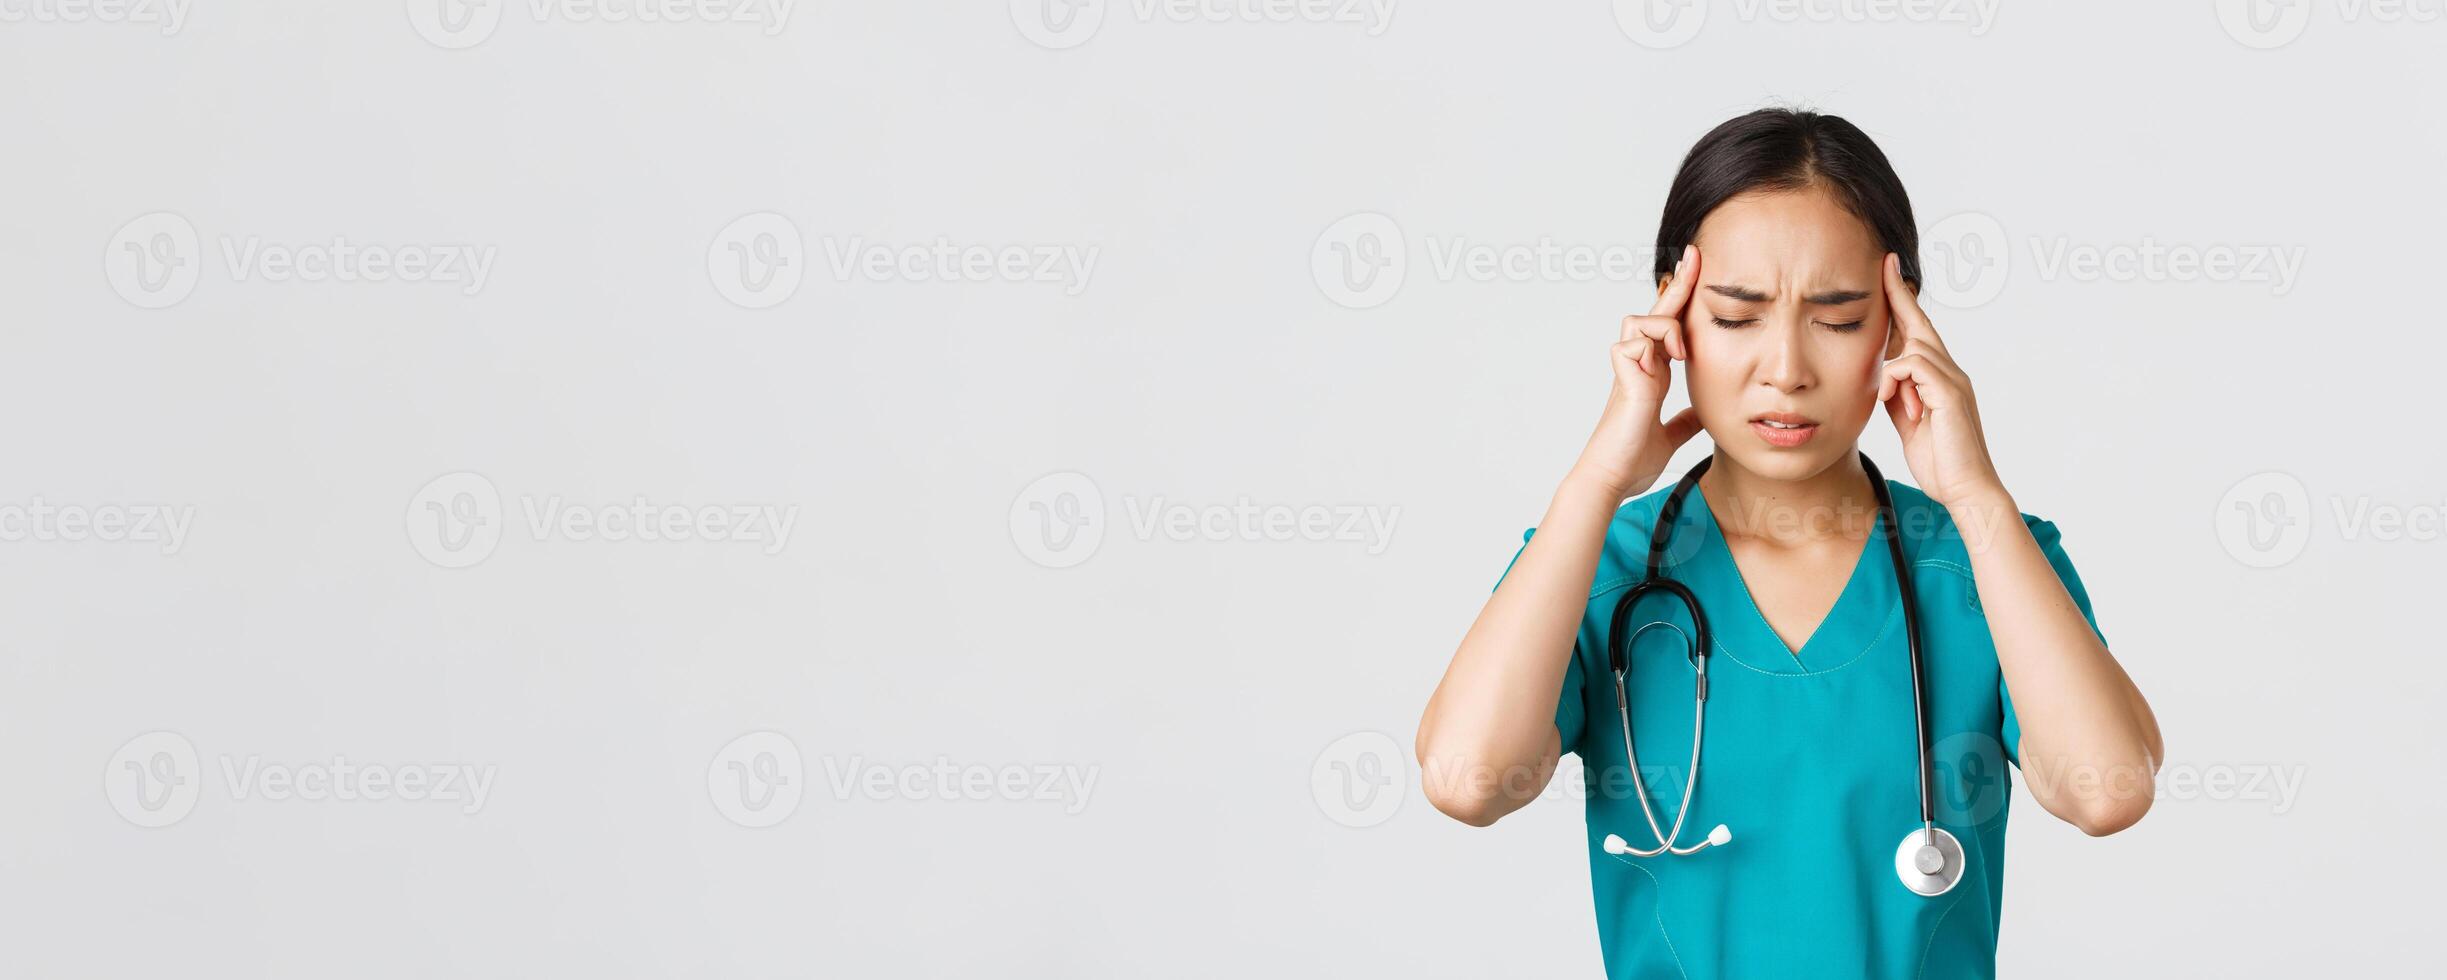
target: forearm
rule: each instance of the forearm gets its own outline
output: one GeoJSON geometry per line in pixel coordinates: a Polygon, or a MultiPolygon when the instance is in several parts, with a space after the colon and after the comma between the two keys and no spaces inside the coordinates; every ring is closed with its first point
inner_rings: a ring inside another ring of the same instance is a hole
{"type": "Polygon", "coordinates": [[[1415,744],[1430,800],[1441,810],[1465,822],[1482,825],[1520,807],[1545,787],[1559,751],[1553,716],[1609,524],[1627,491],[1576,470],[1558,489],[1537,529],[1462,640],[1423,715],[1415,744]]]}
{"type": "Polygon", "coordinates": [[[2137,688],[2093,630],[2031,534],[2011,496],[2000,490],[1949,508],[1971,559],[1976,585],[2021,730],[2021,743],[2013,747],[2034,798],[2048,811],[2094,835],[2113,833],[2139,820],[2153,798],[2154,773],[2163,753],[2155,721],[2137,688]]]}

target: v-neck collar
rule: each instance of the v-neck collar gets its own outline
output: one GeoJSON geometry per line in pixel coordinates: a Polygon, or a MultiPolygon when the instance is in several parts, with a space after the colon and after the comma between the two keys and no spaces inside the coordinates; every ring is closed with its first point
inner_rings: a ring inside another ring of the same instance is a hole
{"type": "Polygon", "coordinates": [[[1893,573],[1885,556],[1886,519],[1880,515],[1862,546],[1839,597],[1796,651],[1767,622],[1735,559],[1703,489],[1693,487],[1698,507],[1685,506],[1685,514],[1696,513],[1701,543],[1697,553],[1676,564],[1675,574],[1692,584],[1700,596],[1725,598],[1710,610],[1717,651],[1756,671],[1780,674],[1812,674],[1837,669],[1858,659],[1891,628],[1900,606],[1893,573]]]}

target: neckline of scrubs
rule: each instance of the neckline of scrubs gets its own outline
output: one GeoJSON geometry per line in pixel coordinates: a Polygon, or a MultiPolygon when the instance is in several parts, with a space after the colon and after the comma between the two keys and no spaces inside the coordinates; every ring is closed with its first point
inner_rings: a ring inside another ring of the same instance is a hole
{"type": "Polygon", "coordinates": [[[1885,556],[1886,518],[1880,514],[1863,544],[1837,600],[1796,651],[1790,647],[1765,618],[1729,546],[1706,495],[1694,488],[1703,540],[1701,550],[1688,561],[1723,586],[1703,594],[1736,594],[1742,601],[1741,615],[1711,617],[1718,632],[1713,646],[1749,669],[1772,674],[1816,674],[1848,666],[1880,641],[1895,625],[1899,595],[1885,556]],[[1778,655],[1743,657],[1744,650],[1778,655]]]}

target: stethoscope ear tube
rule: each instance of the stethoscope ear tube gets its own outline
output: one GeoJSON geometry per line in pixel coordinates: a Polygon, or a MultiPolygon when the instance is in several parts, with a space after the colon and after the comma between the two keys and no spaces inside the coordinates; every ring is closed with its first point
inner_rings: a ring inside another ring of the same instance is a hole
{"type": "Polygon", "coordinates": [[[1643,578],[1617,603],[1609,634],[1609,669],[1616,674],[1628,674],[1630,635],[1626,628],[1632,610],[1638,599],[1654,588],[1667,588],[1682,601],[1694,625],[1694,660],[1702,665],[1712,649],[1706,620],[1694,595],[1677,581],[1661,576],[1663,556],[1690,490],[1713,463],[1713,454],[1692,467],[1677,483],[1661,505],[1646,555],[1643,578]]]}
{"type": "Polygon", "coordinates": [[[1633,611],[1639,600],[1653,591],[1671,594],[1683,604],[1693,624],[1691,659],[1702,685],[1703,701],[1707,659],[1712,651],[1712,635],[1705,617],[1700,614],[1696,596],[1683,584],[1673,579],[1657,578],[1634,584],[1617,603],[1609,632],[1609,670],[1616,675],[1628,675],[1630,671],[1629,651],[1632,644],[1629,626],[1633,611]]]}

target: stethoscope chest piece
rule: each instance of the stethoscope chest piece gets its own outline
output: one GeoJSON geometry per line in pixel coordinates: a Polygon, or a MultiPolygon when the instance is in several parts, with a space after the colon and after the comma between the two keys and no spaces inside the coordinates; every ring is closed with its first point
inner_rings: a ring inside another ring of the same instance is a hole
{"type": "Polygon", "coordinates": [[[1964,855],[1959,841],[1943,828],[1915,828],[1901,841],[1895,856],[1896,873],[1906,888],[1921,896],[1933,897],[1945,894],[1959,882],[1964,869],[1964,855]]]}

